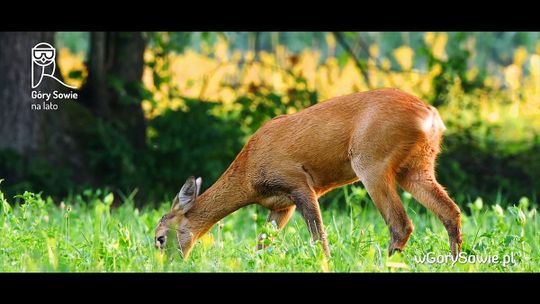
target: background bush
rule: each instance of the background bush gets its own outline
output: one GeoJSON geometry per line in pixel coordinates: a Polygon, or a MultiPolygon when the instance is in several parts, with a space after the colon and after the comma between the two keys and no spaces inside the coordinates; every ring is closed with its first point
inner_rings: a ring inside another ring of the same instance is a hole
{"type": "MultiPolygon", "coordinates": [[[[490,203],[502,196],[512,203],[523,196],[536,197],[540,188],[540,43],[538,35],[517,33],[513,36],[495,33],[376,33],[343,33],[344,41],[358,51],[350,54],[333,33],[305,33],[302,39],[291,39],[295,34],[262,34],[259,47],[253,49],[250,33],[197,33],[190,35],[178,33],[149,33],[140,101],[146,119],[146,146],[135,149],[117,125],[95,118],[85,125],[85,156],[96,177],[79,184],[72,178],[78,174],[69,168],[57,167],[38,157],[24,162],[13,150],[0,151],[0,177],[5,179],[3,187],[8,197],[25,190],[45,193],[60,197],[87,187],[106,187],[126,193],[138,189],[137,202],[144,203],[171,197],[189,175],[203,176],[205,189],[212,184],[229,165],[249,137],[266,121],[277,115],[294,113],[313,104],[335,96],[381,87],[396,87],[414,94],[438,107],[448,128],[437,170],[440,180],[460,204],[480,196],[490,203]]],[[[84,35],[61,33],[57,36],[58,44],[67,46],[60,51],[59,65],[65,79],[72,77],[84,82],[84,60],[89,47],[72,41],[84,40],[84,35]]],[[[328,200],[337,197],[340,193],[331,193],[328,200]]]]}

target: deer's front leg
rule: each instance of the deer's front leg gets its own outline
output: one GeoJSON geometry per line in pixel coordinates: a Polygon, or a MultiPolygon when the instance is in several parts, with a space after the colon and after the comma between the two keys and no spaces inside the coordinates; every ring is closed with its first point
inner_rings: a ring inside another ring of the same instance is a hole
{"type": "Polygon", "coordinates": [[[291,199],[295,204],[305,221],[307,225],[313,240],[316,241],[321,241],[325,255],[329,258],[330,253],[325,231],[324,228],[321,214],[318,201],[315,195],[312,191],[293,191],[291,194],[291,199]]]}

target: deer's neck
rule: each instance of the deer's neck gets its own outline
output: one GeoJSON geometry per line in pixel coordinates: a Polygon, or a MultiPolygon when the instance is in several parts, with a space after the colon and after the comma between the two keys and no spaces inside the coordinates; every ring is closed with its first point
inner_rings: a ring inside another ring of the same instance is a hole
{"type": "Polygon", "coordinates": [[[189,221],[189,225],[194,236],[198,238],[208,231],[213,225],[226,216],[239,209],[253,202],[252,194],[249,186],[244,177],[244,170],[231,166],[211,187],[198,197],[195,203],[187,215],[189,221]]]}

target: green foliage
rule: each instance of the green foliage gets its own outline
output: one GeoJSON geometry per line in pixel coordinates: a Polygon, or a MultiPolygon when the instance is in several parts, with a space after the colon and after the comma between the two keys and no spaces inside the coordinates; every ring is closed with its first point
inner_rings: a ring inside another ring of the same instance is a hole
{"type": "Polygon", "coordinates": [[[165,54],[172,51],[175,52],[181,52],[189,45],[193,38],[194,33],[188,32],[175,32],[171,33],[161,32],[150,32],[145,34],[149,41],[149,45],[152,47],[157,48],[162,50],[164,55],[165,54]]]}
{"type": "Polygon", "coordinates": [[[74,53],[82,53],[86,55],[89,50],[89,39],[90,33],[86,32],[57,32],[55,35],[55,39],[56,43],[55,46],[58,50],[64,47],[66,47],[74,53]]]}
{"type": "Polygon", "coordinates": [[[96,175],[100,177],[100,186],[110,186],[119,189],[126,190],[130,188],[136,188],[138,183],[142,180],[140,167],[142,160],[137,156],[139,155],[122,132],[112,126],[111,124],[97,118],[94,125],[90,127],[86,149],[87,157],[90,166],[96,175]]]}
{"type": "Polygon", "coordinates": [[[384,222],[363,188],[353,186],[352,191],[341,190],[341,198],[333,200],[329,206],[322,208],[332,255],[331,259],[325,259],[320,244],[312,244],[305,224],[297,213],[283,230],[278,232],[271,223],[265,223],[267,211],[255,206],[246,207],[223,219],[198,241],[188,261],[182,260],[175,249],[169,246],[163,254],[154,248],[154,229],[161,216],[169,210],[171,202],[163,202],[158,209],[147,207],[136,209],[132,196],[122,198],[119,205],[113,205],[114,198],[112,192],[87,190],[58,202],[27,191],[17,196],[23,204],[11,204],[0,190],[0,225],[4,231],[0,235],[0,272],[36,271],[55,272],[87,272],[180,271],[184,272],[207,271],[324,272],[410,272],[539,272],[540,255],[537,210],[532,207],[536,202],[523,198],[517,202],[505,202],[512,207],[505,208],[498,204],[488,207],[480,198],[468,204],[469,215],[463,215],[464,259],[453,264],[448,258],[449,250],[447,234],[439,220],[413,200],[407,192],[402,195],[404,204],[415,226],[415,230],[403,253],[389,258],[387,252],[389,234],[384,222]],[[431,255],[446,258],[446,263],[431,263],[421,260],[431,255]],[[267,249],[256,251],[257,240],[260,233],[267,235],[262,241],[267,249]],[[497,263],[477,261],[495,256],[502,260],[497,263]],[[504,257],[512,257],[512,261],[503,264],[504,257]]]}
{"type": "MultiPolygon", "coordinates": [[[[264,123],[277,116],[288,114],[288,109],[301,110],[317,103],[317,93],[306,89],[290,89],[287,93],[287,99],[291,102],[284,102],[285,96],[280,95],[272,92],[268,93],[262,93],[261,88],[253,85],[251,89],[254,93],[253,96],[244,96],[239,98],[234,102],[240,105],[234,115],[242,120],[241,123],[248,135],[255,133],[264,123]]],[[[297,78],[298,83],[306,84],[303,78],[297,78]]]]}
{"type": "Polygon", "coordinates": [[[454,36],[453,43],[451,43],[448,52],[454,54],[446,59],[437,58],[433,53],[431,48],[424,46],[420,48],[420,54],[426,58],[428,69],[429,71],[436,65],[441,66],[441,71],[437,76],[433,78],[432,83],[434,90],[432,94],[429,98],[430,103],[437,107],[443,105],[448,98],[449,91],[452,87],[452,85],[458,78],[465,93],[470,92],[477,88],[483,87],[483,82],[485,75],[481,75],[472,80],[467,77],[468,64],[472,55],[470,51],[461,47],[461,45],[467,37],[464,33],[459,33],[454,36]]]}
{"type": "Polygon", "coordinates": [[[538,195],[540,187],[540,142],[536,141],[531,147],[512,151],[510,147],[491,142],[485,143],[473,137],[469,132],[465,131],[461,133],[446,136],[444,140],[444,152],[438,160],[437,174],[440,182],[448,188],[453,196],[459,200],[463,200],[470,197],[483,196],[493,199],[500,193],[513,200],[525,195],[538,195]]]}
{"type": "Polygon", "coordinates": [[[15,151],[8,149],[0,150],[0,171],[3,179],[10,183],[7,192],[8,197],[12,197],[17,193],[28,191],[40,191],[46,188],[51,195],[63,195],[67,189],[76,187],[71,178],[71,171],[67,168],[58,167],[54,166],[43,157],[36,156],[26,161],[15,151]]]}
{"type": "Polygon", "coordinates": [[[216,180],[233,160],[242,147],[242,134],[237,120],[232,120],[225,116],[220,117],[212,114],[212,110],[218,105],[214,103],[202,102],[198,100],[185,99],[187,109],[175,111],[170,110],[148,122],[148,153],[145,173],[153,178],[148,179],[147,184],[158,195],[176,193],[185,179],[191,175],[202,176],[207,187],[216,180]]]}

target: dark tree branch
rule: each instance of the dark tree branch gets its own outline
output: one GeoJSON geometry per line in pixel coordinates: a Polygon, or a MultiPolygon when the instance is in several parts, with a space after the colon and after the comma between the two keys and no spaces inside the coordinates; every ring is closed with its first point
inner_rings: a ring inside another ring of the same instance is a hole
{"type": "Polygon", "coordinates": [[[354,61],[356,65],[359,69],[361,73],[366,81],[367,86],[371,89],[372,88],[370,84],[368,72],[367,74],[367,65],[359,60],[348,43],[346,41],[341,32],[332,32],[332,33],[336,39],[336,40],[340,45],[349,55],[354,61]]]}
{"type": "Polygon", "coordinates": [[[362,50],[367,56],[371,55],[369,53],[369,48],[368,43],[361,37],[363,36],[358,35],[358,39],[357,44],[361,51],[362,50]]]}
{"type": "Polygon", "coordinates": [[[254,43],[254,53],[255,57],[254,57],[257,61],[259,58],[259,54],[261,47],[260,45],[261,41],[261,32],[255,32],[254,43]]]}

